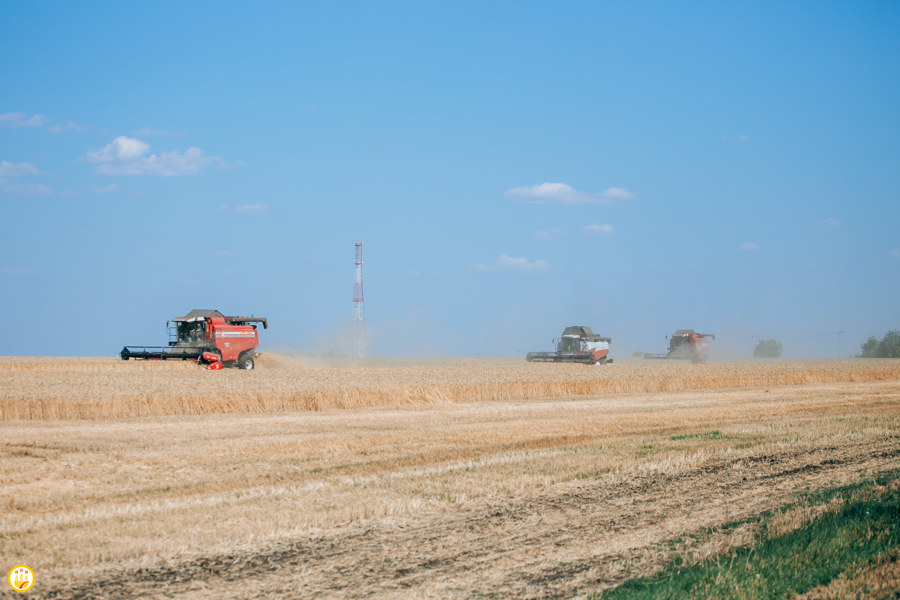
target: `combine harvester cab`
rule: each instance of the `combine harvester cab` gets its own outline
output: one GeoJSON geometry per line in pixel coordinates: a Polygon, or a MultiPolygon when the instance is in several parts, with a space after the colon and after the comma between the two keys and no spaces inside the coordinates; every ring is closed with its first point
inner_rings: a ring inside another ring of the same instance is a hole
{"type": "Polygon", "coordinates": [[[120,354],[122,359],[165,360],[177,359],[184,360],[195,360],[212,370],[235,366],[247,370],[254,369],[256,359],[260,354],[255,350],[259,346],[257,327],[254,323],[262,323],[264,329],[267,328],[267,319],[262,317],[226,316],[216,310],[198,310],[192,311],[183,317],[175,317],[166,325],[170,336],[169,347],[125,346],[120,354]]]}
{"type": "Polygon", "coordinates": [[[593,332],[589,326],[570,326],[565,328],[558,343],[556,352],[531,352],[526,355],[527,362],[565,362],[600,365],[614,362],[609,357],[611,338],[598,335],[593,332]]]}

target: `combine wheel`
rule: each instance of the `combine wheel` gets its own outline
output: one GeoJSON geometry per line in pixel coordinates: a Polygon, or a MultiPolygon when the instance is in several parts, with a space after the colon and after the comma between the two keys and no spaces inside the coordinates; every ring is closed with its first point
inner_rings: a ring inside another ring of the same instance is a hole
{"type": "Polygon", "coordinates": [[[238,358],[237,365],[241,369],[248,370],[252,370],[255,365],[254,356],[250,353],[245,353],[238,358]]]}

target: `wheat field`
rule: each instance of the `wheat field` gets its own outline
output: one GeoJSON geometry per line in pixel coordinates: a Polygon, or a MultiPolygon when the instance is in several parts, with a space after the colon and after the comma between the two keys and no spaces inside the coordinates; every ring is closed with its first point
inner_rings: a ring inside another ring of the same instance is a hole
{"type": "Polygon", "coordinates": [[[7,358],[0,362],[0,421],[62,419],[106,419],[174,415],[233,414],[262,414],[342,408],[385,407],[552,397],[664,392],[818,383],[874,381],[896,379],[900,374],[898,361],[855,361],[811,363],[770,363],[697,365],[665,361],[643,364],[591,366],[524,362],[520,359],[452,359],[414,362],[394,361],[351,362],[335,367],[323,362],[314,366],[286,355],[261,356],[258,369],[248,372],[234,369],[207,372],[190,361],[123,361],[112,358],[7,358]]]}
{"type": "MultiPolygon", "coordinates": [[[[576,598],[659,568],[676,549],[695,561],[745,543],[751,526],[731,528],[726,524],[779,510],[799,494],[853,482],[900,465],[900,360],[696,365],[676,363],[593,366],[530,364],[517,360],[466,359],[333,365],[270,356],[255,371],[205,371],[191,363],[127,362],[103,358],[13,358],[0,361],[0,557],[35,569],[37,583],[29,595],[36,598],[390,598],[576,598]]],[[[823,509],[813,506],[777,520],[780,531],[797,527],[823,509]]]]}

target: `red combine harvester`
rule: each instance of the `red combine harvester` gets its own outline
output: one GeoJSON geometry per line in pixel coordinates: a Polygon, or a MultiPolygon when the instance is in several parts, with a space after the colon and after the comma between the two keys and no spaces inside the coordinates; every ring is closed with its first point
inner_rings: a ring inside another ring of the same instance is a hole
{"type": "Polygon", "coordinates": [[[608,357],[611,338],[594,334],[590,327],[584,326],[570,326],[565,328],[557,346],[557,352],[529,352],[526,356],[527,362],[570,362],[588,364],[599,364],[613,363],[612,359],[608,357]]]}
{"type": "Polygon", "coordinates": [[[691,359],[693,363],[699,363],[706,364],[708,360],[709,339],[715,339],[715,334],[707,333],[698,333],[690,329],[682,329],[675,332],[671,337],[669,341],[669,346],[667,354],[644,354],[644,358],[651,359],[691,359]]]}
{"type": "Polygon", "coordinates": [[[192,310],[192,311],[183,317],[174,317],[167,325],[170,338],[169,347],[125,346],[120,354],[122,359],[167,360],[167,359],[196,360],[201,364],[206,364],[208,369],[218,369],[235,366],[248,370],[253,369],[259,353],[255,351],[259,344],[256,323],[261,323],[267,329],[267,319],[260,317],[226,316],[215,310],[192,310]]]}

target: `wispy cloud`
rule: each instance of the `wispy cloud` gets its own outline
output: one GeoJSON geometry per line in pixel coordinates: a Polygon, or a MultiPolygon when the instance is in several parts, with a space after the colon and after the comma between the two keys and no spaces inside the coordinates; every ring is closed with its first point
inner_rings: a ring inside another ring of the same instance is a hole
{"type": "Polygon", "coordinates": [[[821,223],[824,225],[828,227],[837,227],[843,225],[843,224],[840,220],[833,218],[827,218],[821,223]]]}
{"type": "Polygon", "coordinates": [[[88,152],[85,159],[89,162],[98,164],[97,173],[113,175],[144,175],[177,176],[196,175],[212,162],[223,163],[217,156],[206,155],[198,148],[192,147],[182,152],[176,150],[157,154],[149,154],[150,146],[142,140],[125,136],[119,136],[102,149],[88,152]]]}
{"type": "Polygon", "coordinates": [[[146,137],[183,137],[185,133],[181,132],[145,127],[135,132],[135,135],[146,137]]]}
{"type": "Polygon", "coordinates": [[[480,272],[512,271],[519,272],[527,272],[546,271],[551,267],[550,263],[542,259],[530,261],[526,258],[515,258],[503,253],[492,265],[478,264],[470,268],[470,270],[480,272]]]}
{"type": "Polygon", "coordinates": [[[269,208],[269,204],[259,203],[252,203],[235,206],[229,203],[224,203],[214,210],[217,212],[226,213],[234,213],[252,216],[257,216],[266,214],[269,208]]]}
{"type": "MultiPolygon", "coordinates": [[[[52,122],[54,120],[40,114],[35,114],[30,116],[23,112],[15,112],[11,113],[0,114],[0,128],[17,129],[36,127],[42,127],[52,122]]],[[[82,132],[91,128],[87,125],[70,121],[66,124],[53,124],[48,127],[48,131],[55,134],[67,132],[72,133],[82,132]]]]}
{"type": "Polygon", "coordinates": [[[580,191],[565,183],[556,183],[546,182],[537,185],[529,186],[520,186],[507,190],[504,195],[516,201],[539,204],[548,203],[571,204],[611,204],[621,200],[630,200],[636,196],[624,188],[609,188],[599,193],[595,193],[580,191]]]}
{"type": "Polygon", "coordinates": [[[266,213],[268,209],[268,204],[257,203],[255,204],[239,205],[234,208],[234,212],[250,215],[262,215],[266,213]]]}
{"type": "Polygon", "coordinates": [[[614,229],[611,225],[605,224],[603,225],[594,224],[583,227],[583,230],[586,234],[593,235],[610,236],[615,234],[614,229]]]}
{"type": "Polygon", "coordinates": [[[111,184],[106,186],[100,187],[102,186],[92,186],[91,191],[96,194],[108,194],[116,192],[120,187],[116,184],[111,184]]]}
{"type": "Polygon", "coordinates": [[[563,234],[565,232],[559,228],[554,227],[546,230],[540,230],[534,233],[534,237],[537,239],[547,241],[551,240],[558,236],[563,234]]]}
{"type": "Polygon", "coordinates": [[[218,259],[229,259],[234,257],[234,252],[227,250],[216,250],[207,252],[207,256],[211,258],[218,259]]]}
{"type": "Polygon", "coordinates": [[[759,250],[760,246],[754,242],[745,242],[738,246],[739,251],[751,252],[759,250]]]}
{"type": "Polygon", "coordinates": [[[20,268],[0,268],[0,275],[7,276],[14,276],[29,275],[34,274],[34,270],[30,269],[20,268]]]}
{"type": "Polygon", "coordinates": [[[29,176],[38,175],[39,171],[33,164],[25,162],[21,163],[13,163],[6,161],[0,161],[0,184],[7,178],[19,178],[29,176]]]}
{"type": "Polygon", "coordinates": [[[26,113],[20,112],[0,114],[0,128],[4,128],[17,129],[31,127],[39,127],[45,125],[48,121],[47,117],[40,114],[36,114],[29,117],[26,113]]]}
{"type": "Polygon", "coordinates": [[[893,258],[898,259],[900,259],[900,249],[893,249],[889,251],[888,255],[893,258]]]}
{"type": "Polygon", "coordinates": [[[6,161],[0,161],[0,193],[24,195],[47,195],[53,193],[53,188],[43,184],[23,183],[9,180],[16,180],[27,177],[40,175],[40,172],[33,164],[25,162],[21,163],[13,163],[6,161]]]}
{"type": "Polygon", "coordinates": [[[53,193],[53,189],[51,186],[43,184],[21,183],[17,183],[15,184],[0,184],[0,193],[4,193],[11,194],[29,196],[38,196],[49,195],[53,193]]]}
{"type": "Polygon", "coordinates": [[[89,129],[89,125],[80,124],[71,121],[65,125],[56,124],[48,128],[48,131],[52,133],[76,133],[85,131],[89,129]]]}

